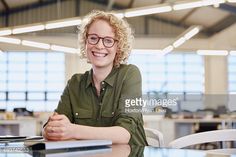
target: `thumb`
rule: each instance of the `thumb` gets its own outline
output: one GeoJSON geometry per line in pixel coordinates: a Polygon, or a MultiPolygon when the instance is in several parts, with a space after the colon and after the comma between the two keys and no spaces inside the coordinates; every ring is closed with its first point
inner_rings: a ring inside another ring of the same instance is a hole
{"type": "Polygon", "coordinates": [[[57,111],[56,113],[55,111],[53,114],[54,117],[54,115],[58,115],[57,111]]]}
{"type": "Polygon", "coordinates": [[[59,115],[57,112],[54,112],[53,115],[50,116],[50,120],[52,120],[54,116],[59,115]]]}

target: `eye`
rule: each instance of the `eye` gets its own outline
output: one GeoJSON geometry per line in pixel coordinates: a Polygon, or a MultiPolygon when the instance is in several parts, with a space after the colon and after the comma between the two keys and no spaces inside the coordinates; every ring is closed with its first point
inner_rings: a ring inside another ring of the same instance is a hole
{"type": "Polygon", "coordinates": [[[89,36],[89,40],[95,41],[99,38],[97,36],[89,36]]]}
{"type": "Polygon", "coordinates": [[[110,44],[114,42],[114,39],[110,38],[104,38],[104,42],[108,44],[110,44]]]}

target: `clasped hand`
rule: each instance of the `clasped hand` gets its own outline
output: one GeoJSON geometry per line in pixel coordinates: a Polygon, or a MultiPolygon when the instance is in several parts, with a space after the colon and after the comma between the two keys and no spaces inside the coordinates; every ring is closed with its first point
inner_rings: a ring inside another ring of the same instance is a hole
{"type": "Polygon", "coordinates": [[[44,137],[49,140],[64,140],[73,139],[73,129],[74,123],[73,125],[65,115],[61,114],[54,113],[49,119],[47,125],[44,127],[43,134],[44,137]]]}

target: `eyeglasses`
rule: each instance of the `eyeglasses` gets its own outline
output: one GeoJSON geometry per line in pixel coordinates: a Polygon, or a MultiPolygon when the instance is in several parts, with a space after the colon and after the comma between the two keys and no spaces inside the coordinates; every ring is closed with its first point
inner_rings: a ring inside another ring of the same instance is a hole
{"type": "Polygon", "coordinates": [[[87,40],[89,44],[94,45],[96,45],[99,41],[101,38],[102,40],[103,45],[107,48],[109,48],[113,47],[115,43],[117,40],[112,38],[113,37],[100,37],[96,34],[88,34],[87,36],[87,40]]]}

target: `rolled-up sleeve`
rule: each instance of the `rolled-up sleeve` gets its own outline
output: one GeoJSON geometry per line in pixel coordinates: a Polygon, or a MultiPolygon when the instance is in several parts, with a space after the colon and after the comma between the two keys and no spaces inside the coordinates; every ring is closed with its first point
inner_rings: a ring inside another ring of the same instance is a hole
{"type": "Polygon", "coordinates": [[[66,115],[71,122],[73,122],[72,113],[71,104],[71,100],[69,92],[70,88],[70,84],[72,83],[72,80],[69,80],[61,96],[60,100],[56,109],[55,112],[57,112],[57,113],[66,115]]]}
{"type": "Polygon", "coordinates": [[[138,109],[140,109],[140,106],[134,106],[134,108],[137,112],[128,111],[126,110],[125,101],[127,99],[132,99],[141,98],[142,93],[141,84],[141,75],[139,70],[136,66],[132,65],[131,65],[128,71],[126,76],[122,87],[121,96],[119,104],[119,113],[116,113],[116,115],[114,121],[114,125],[116,126],[120,126],[124,128],[130,133],[131,137],[129,143],[129,144],[136,145],[147,145],[145,134],[143,127],[143,123],[142,114],[138,109]]]}

